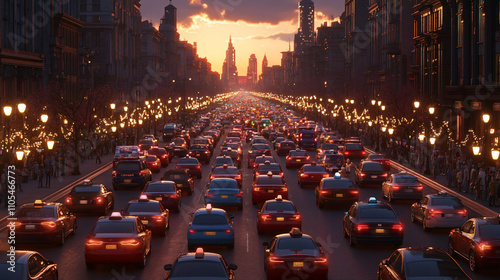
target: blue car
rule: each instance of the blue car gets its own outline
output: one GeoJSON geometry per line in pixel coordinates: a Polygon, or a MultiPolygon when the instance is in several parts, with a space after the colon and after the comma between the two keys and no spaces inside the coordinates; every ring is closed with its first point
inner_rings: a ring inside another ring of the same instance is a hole
{"type": "Polygon", "coordinates": [[[207,186],[207,189],[205,195],[205,204],[209,203],[216,206],[236,206],[240,211],[243,206],[242,192],[238,186],[237,180],[229,178],[213,178],[207,186]]]}
{"type": "Polygon", "coordinates": [[[228,248],[234,248],[234,231],[232,221],[233,216],[227,214],[225,210],[217,208],[212,208],[212,204],[207,204],[206,208],[201,208],[196,211],[188,228],[187,235],[188,245],[188,249],[191,250],[200,245],[225,245],[230,247],[228,248]]]}

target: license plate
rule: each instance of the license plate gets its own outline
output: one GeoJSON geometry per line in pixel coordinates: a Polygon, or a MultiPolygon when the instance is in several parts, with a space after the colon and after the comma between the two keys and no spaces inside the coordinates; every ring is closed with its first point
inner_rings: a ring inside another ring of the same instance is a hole
{"type": "Polygon", "coordinates": [[[272,190],[268,190],[268,193],[274,193],[274,190],[270,189],[272,190]]]}
{"type": "Polygon", "coordinates": [[[445,214],[445,217],[454,217],[454,214],[445,214]]]}
{"type": "Polygon", "coordinates": [[[412,192],[413,192],[413,189],[406,189],[405,192],[409,192],[407,193],[412,192]]]}
{"type": "Polygon", "coordinates": [[[25,229],[27,230],[31,230],[35,229],[35,225],[25,225],[25,229]]]}
{"type": "Polygon", "coordinates": [[[146,225],[150,222],[147,220],[141,220],[141,222],[145,225],[146,225]]]}
{"type": "Polygon", "coordinates": [[[383,229],[377,229],[376,228],[375,233],[380,234],[384,233],[386,231],[383,229]]]}
{"type": "Polygon", "coordinates": [[[131,183],[131,179],[127,179],[123,181],[125,182],[123,183],[131,183]]]}
{"type": "Polygon", "coordinates": [[[372,176],[370,177],[374,179],[378,177],[376,175],[372,175],[372,176]]]}
{"type": "Polygon", "coordinates": [[[162,199],[162,197],[156,197],[157,202],[158,201],[161,201],[162,199]]]}
{"type": "Polygon", "coordinates": [[[302,268],[304,266],[303,262],[293,262],[293,267],[296,268],[302,268]]]}
{"type": "Polygon", "coordinates": [[[300,162],[301,160],[300,159],[296,159],[296,162],[300,162]]]}
{"type": "Polygon", "coordinates": [[[182,150],[178,149],[174,149],[174,151],[178,151],[177,152],[182,150]]]}
{"type": "Polygon", "coordinates": [[[181,184],[177,184],[177,187],[180,188],[184,185],[181,184]]]}
{"type": "Polygon", "coordinates": [[[117,245],[113,245],[115,244],[111,245],[107,245],[104,247],[108,250],[116,250],[117,249],[117,245]]]}
{"type": "Polygon", "coordinates": [[[199,152],[198,154],[197,152],[196,156],[200,156],[199,152]]]}
{"type": "Polygon", "coordinates": [[[276,221],[284,221],[284,217],[278,217],[277,216],[276,221]]]}
{"type": "Polygon", "coordinates": [[[80,204],[88,204],[88,201],[86,200],[80,200],[80,204]]]}
{"type": "Polygon", "coordinates": [[[216,235],[216,232],[205,232],[204,234],[209,236],[213,236],[216,235]]]}
{"type": "Polygon", "coordinates": [[[222,200],[223,199],[227,199],[228,197],[228,195],[221,195],[222,200]]]}
{"type": "Polygon", "coordinates": [[[343,194],[342,193],[338,193],[337,192],[336,197],[341,198],[339,197],[343,197],[343,194]]]}

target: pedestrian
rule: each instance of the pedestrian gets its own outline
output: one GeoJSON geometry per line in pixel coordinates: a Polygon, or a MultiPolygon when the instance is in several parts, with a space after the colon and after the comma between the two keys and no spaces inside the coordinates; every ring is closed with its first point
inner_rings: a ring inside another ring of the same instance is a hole
{"type": "Polygon", "coordinates": [[[96,152],[96,163],[102,164],[100,163],[102,163],[100,158],[100,154],[99,150],[96,150],[95,154],[96,152]]]}
{"type": "Polygon", "coordinates": [[[37,173],[38,181],[38,188],[42,188],[43,186],[43,181],[44,173],[42,169],[40,169],[42,168],[38,169],[38,175],[37,173]]]}
{"type": "Polygon", "coordinates": [[[472,165],[469,178],[470,178],[470,192],[472,193],[474,189],[474,186],[476,182],[477,176],[477,170],[475,169],[475,165],[472,165]]]}
{"type": "Polygon", "coordinates": [[[51,178],[51,167],[50,165],[45,167],[45,178],[46,178],[45,182],[45,186],[46,188],[50,188],[51,178]]]}
{"type": "Polygon", "coordinates": [[[481,181],[480,187],[479,190],[479,194],[480,195],[476,196],[479,200],[483,200],[483,195],[487,192],[485,191],[487,187],[486,182],[486,174],[484,170],[484,168],[480,168],[479,171],[478,177],[481,181]]]}
{"type": "Polygon", "coordinates": [[[58,176],[55,173],[56,158],[55,153],[53,153],[50,158],[51,165],[52,177],[56,178],[58,176]]]}
{"type": "Polygon", "coordinates": [[[448,166],[446,175],[447,177],[447,187],[450,188],[452,187],[453,177],[453,173],[451,167],[452,166],[448,166]]]}
{"type": "Polygon", "coordinates": [[[458,192],[461,192],[462,190],[462,175],[463,177],[462,172],[460,168],[457,171],[456,175],[456,179],[458,192]]]}
{"type": "Polygon", "coordinates": [[[496,202],[498,187],[498,182],[500,179],[498,176],[496,180],[491,180],[489,184],[488,205],[488,206],[492,207],[496,207],[496,202]]]}
{"type": "Polygon", "coordinates": [[[462,183],[463,181],[462,192],[464,192],[464,193],[468,191],[469,183],[469,178],[470,180],[469,174],[470,174],[469,170],[468,165],[464,163],[462,171],[463,176],[462,183]]]}

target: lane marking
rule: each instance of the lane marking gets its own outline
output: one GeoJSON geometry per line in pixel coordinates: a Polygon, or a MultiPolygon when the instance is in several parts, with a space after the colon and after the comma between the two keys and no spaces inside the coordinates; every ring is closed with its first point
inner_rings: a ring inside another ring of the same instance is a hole
{"type": "Polygon", "coordinates": [[[246,235],[247,241],[247,250],[246,250],[248,254],[249,252],[249,235],[247,231],[246,235]]]}

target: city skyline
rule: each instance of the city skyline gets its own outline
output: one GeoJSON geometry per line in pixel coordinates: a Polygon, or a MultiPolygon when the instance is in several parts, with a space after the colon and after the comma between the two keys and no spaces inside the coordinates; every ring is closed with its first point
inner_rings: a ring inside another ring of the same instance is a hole
{"type": "MultiPolygon", "coordinates": [[[[251,54],[255,54],[259,64],[266,53],[270,65],[281,65],[281,51],[288,51],[289,41],[293,44],[294,36],[298,28],[298,8],[299,0],[280,0],[271,2],[258,0],[249,2],[245,1],[216,1],[194,0],[183,2],[175,1],[170,2],[178,9],[178,30],[181,40],[186,40],[191,43],[197,42],[199,57],[206,57],[211,64],[213,70],[222,74],[222,68],[225,57],[225,51],[231,34],[234,47],[237,51],[236,66],[240,71],[239,75],[246,75],[247,61],[251,54]],[[262,5],[266,5],[266,10],[258,9],[262,5]]],[[[344,9],[344,1],[315,0],[315,27],[318,27],[326,21],[340,16],[344,9]]],[[[159,11],[171,1],[164,1],[142,0],[141,13],[144,20],[149,20],[157,29],[162,15],[159,11]]]]}

